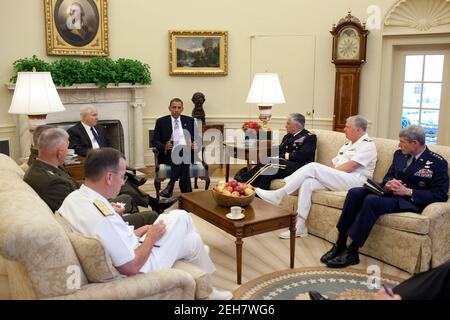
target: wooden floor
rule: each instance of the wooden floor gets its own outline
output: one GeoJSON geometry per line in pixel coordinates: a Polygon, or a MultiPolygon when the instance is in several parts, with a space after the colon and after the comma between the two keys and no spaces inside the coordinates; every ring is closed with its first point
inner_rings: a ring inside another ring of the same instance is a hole
{"type": "MultiPolygon", "coordinates": [[[[289,268],[289,240],[282,240],[278,238],[278,231],[243,239],[243,255],[242,284],[259,276],[289,268]]],[[[239,287],[236,282],[236,259],[235,238],[205,221],[193,215],[194,222],[205,243],[210,246],[210,255],[217,268],[212,277],[214,286],[232,291],[239,287]]],[[[320,261],[320,257],[332,247],[330,243],[317,237],[310,235],[304,238],[296,238],[295,267],[305,267],[324,266],[320,261]]],[[[409,274],[399,269],[364,255],[360,255],[361,263],[351,268],[365,270],[371,265],[377,265],[383,274],[389,274],[403,279],[410,278],[409,274]]],[[[211,176],[215,181],[224,180],[224,168],[217,167],[210,170],[211,176]]],[[[231,176],[242,166],[231,166],[230,171],[231,176]]],[[[153,168],[148,168],[142,171],[152,176],[153,168]]]]}

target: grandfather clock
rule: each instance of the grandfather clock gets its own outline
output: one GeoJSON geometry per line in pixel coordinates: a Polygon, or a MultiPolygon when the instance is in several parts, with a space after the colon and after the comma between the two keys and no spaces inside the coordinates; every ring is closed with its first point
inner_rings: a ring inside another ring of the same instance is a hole
{"type": "Polygon", "coordinates": [[[347,16],[343,18],[334,26],[330,32],[333,36],[332,61],[335,65],[336,69],[335,92],[333,122],[333,130],[342,132],[345,126],[346,117],[358,114],[359,92],[360,70],[366,59],[366,50],[367,36],[369,31],[365,29],[365,24],[361,24],[360,20],[352,15],[349,11],[347,16]]]}

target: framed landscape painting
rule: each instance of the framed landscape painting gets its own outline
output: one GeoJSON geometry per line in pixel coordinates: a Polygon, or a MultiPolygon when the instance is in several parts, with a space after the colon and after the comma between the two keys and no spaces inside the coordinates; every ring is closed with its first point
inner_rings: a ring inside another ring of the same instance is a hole
{"type": "Polygon", "coordinates": [[[107,0],[44,0],[45,18],[47,55],[54,55],[89,56],[107,56],[109,53],[108,45],[107,6],[107,0]]]}
{"type": "Polygon", "coordinates": [[[227,75],[228,70],[227,59],[227,55],[228,35],[226,31],[169,31],[169,61],[170,75],[227,75]]]}

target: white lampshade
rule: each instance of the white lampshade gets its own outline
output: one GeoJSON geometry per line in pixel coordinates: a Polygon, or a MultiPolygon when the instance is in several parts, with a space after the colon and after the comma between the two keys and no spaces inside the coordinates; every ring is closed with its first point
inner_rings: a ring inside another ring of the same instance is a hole
{"type": "Polygon", "coordinates": [[[280,83],[278,75],[274,73],[257,73],[254,77],[248,96],[246,100],[247,103],[253,103],[261,105],[266,105],[281,104],[285,103],[285,99],[280,83]]]}
{"type": "Polygon", "coordinates": [[[52,79],[50,72],[19,72],[11,104],[8,112],[14,114],[39,115],[63,111],[65,110],[52,79]]]}

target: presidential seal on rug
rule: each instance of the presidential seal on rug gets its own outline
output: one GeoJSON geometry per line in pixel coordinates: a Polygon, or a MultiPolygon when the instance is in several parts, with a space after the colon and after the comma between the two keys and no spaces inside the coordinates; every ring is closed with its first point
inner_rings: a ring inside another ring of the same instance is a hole
{"type": "Polygon", "coordinates": [[[289,269],[265,275],[251,280],[234,291],[233,298],[237,300],[310,300],[308,293],[310,291],[317,291],[332,300],[366,300],[371,299],[373,294],[378,291],[381,285],[384,284],[391,288],[400,283],[402,279],[392,276],[384,274],[377,274],[376,270],[372,270],[369,274],[363,271],[349,268],[339,270],[335,270],[323,267],[318,267],[314,268],[303,268],[289,269]]]}

